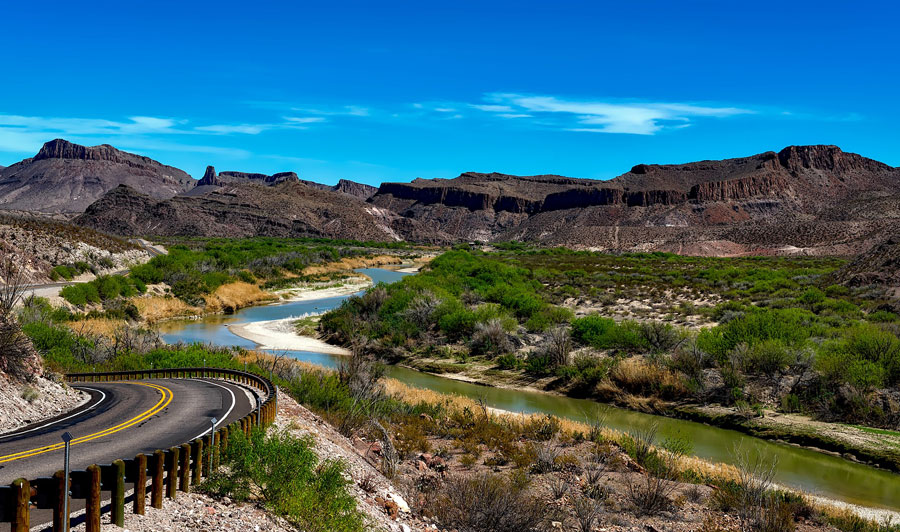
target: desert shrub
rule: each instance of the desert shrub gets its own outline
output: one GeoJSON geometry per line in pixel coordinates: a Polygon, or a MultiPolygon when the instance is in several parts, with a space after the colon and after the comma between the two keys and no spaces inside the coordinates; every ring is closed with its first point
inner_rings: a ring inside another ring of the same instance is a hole
{"type": "Polygon", "coordinates": [[[199,488],[205,492],[243,501],[254,499],[260,500],[270,509],[304,530],[317,531],[355,532],[366,530],[364,516],[356,508],[355,497],[348,491],[348,481],[344,478],[345,466],[342,462],[333,460],[319,461],[312,449],[314,442],[309,438],[296,438],[284,432],[266,435],[263,430],[254,430],[248,438],[239,431],[231,438],[223,459],[223,466],[199,488]]]}
{"type": "Polygon", "coordinates": [[[551,367],[558,367],[566,364],[572,349],[572,344],[568,328],[561,326],[557,326],[549,331],[540,349],[546,357],[551,367]]]}
{"type": "Polygon", "coordinates": [[[811,337],[814,331],[812,327],[815,317],[812,313],[798,309],[758,309],[713,328],[702,330],[698,337],[700,348],[716,357],[721,361],[738,345],[744,343],[750,346],[769,340],[780,342],[787,346],[798,347],[811,337]]]}
{"type": "Polygon", "coordinates": [[[574,315],[571,310],[563,307],[555,306],[549,306],[533,314],[524,324],[529,331],[538,332],[545,331],[551,327],[557,326],[562,324],[567,323],[573,319],[574,315]]]}
{"type": "Polygon", "coordinates": [[[746,349],[746,353],[742,361],[742,370],[747,373],[752,374],[763,374],[771,376],[789,367],[792,363],[796,361],[796,356],[791,348],[780,342],[775,340],[765,340],[746,349]]]}
{"type": "Polygon", "coordinates": [[[598,315],[590,315],[572,320],[572,337],[581,344],[593,346],[599,348],[604,348],[611,347],[609,338],[617,323],[612,319],[602,317],[598,315]]]}
{"type": "Polygon", "coordinates": [[[681,338],[677,330],[670,324],[657,321],[642,322],[639,326],[640,335],[644,343],[652,350],[656,352],[666,352],[676,348],[681,341],[681,338]]]}
{"type": "Polygon", "coordinates": [[[502,321],[498,318],[494,318],[486,322],[476,323],[470,346],[473,354],[493,357],[505,354],[512,350],[513,346],[505,327],[502,321]]]}
{"type": "Polygon", "coordinates": [[[667,509],[672,505],[671,496],[677,487],[678,471],[677,464],[684,446],[673,445],[671,449],[660,451],[654,447],[658,425],[655,424],[627,435],[622,442],[623,448],[636,462],[644,467],[647,471],[636,475],[632,474],[625,477],[626,495],[638,514],[654,515],[667,509]]]}
{"type": "Polygon", "coordinates": [[[895,335],[872,324],[861,324],[843,332],[839,338],[825,344],[818,355],[817,367],[829,381],[836,384],[847,383],[864,392],[887,385],[895,385],[900,382],[900,340],[895,335]]]}
{"type": "Polygon", "coordinates": [[[484,473],[468,477],[460,476],[452,477],[441,484],[434,493],[426,497],[425,513],[433,516],[443,528],[455,528],[461,532],[516,532],[537,530],[543,521],[544,509],[542,502],[528,495],[523,486],[500,475],[489,473],[484,473]]]}
{"type": "Polygon", "coordinates": [[[510,370],[517,369],[521,366],[521,363],[514,353],[508,353],[499,356],[496,360],[497,364],[500,369],[510,370]]]}

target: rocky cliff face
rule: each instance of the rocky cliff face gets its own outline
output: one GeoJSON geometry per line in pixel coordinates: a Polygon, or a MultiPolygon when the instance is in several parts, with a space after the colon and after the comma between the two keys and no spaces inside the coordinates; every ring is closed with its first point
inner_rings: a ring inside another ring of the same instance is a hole
{"type": "Polygon", "coordinates": [[[331,190],[351,195],[363,200],[367,200],[377,192],[378,188],[373,186],[344,179],[340,179],[336,185],[330,188],[331,190]]]}
{"type": "Polygon", "coordinates": [[[315,237],[383,241],[408,240],[430,242],[449,242],[449,238],[418,223],[336,192],[319,190],[299,182],[285,181],[274,185],[248,184],[226,184],[197,195],[185,194],[161,201],[123,185],[107,193],[75,220],[77,224],[120,235],[152,235],[167,236],[186,235],[216,237],[275,236],[280,237],[315,237]]]}
{"type": "Polygon", "coordinates": [[[254,183],[268,185],[272,185],[287,181],[297,182],[299,178],[295,172],[282,172],[269,175],[258,173],[253,173],[230,171],[223,171],[218,176],[220,181],[227,184],[254,183]]]}
{"type": "Polygon", "coordinates": [[[19,210],[52,213],[65,212],[72,213],[81,211],[104,194],[121,184],[126,184],[135,189],[159,199],[169,198],[194,186],[195,181],[183,171],[142,156],[122,151],[108,145],[89,147],[81,146],[61,139],[57,139],[46,143],[35,156],[0,170],[0,209],[19,210]]]}
{"type": "MultiPolygon", "coordinates": [[[[454,179],[416,180],[410,183],[384,183],[370,202],[415,220],[437,222],[442,230],[462,239],[486,240],[525,239],[560,245],[575,245],[617,249],[645,248],[683,250],[692,244],[689,236],[709,227],[707,238],[724,242],[712,245],[710,249],[732,249],[741,252],[792,249],[792,227],[801,230],[796,224],[819,221],[846,224],[860,222],[872,235],[882,230],[885,221],[900,216],[900,205],[885,208],[884,202],[900,199],[900,171],[882,163],[829,146],[791,146],[779,152],[768,152],[743,158],[672,165],[639,165],[609,182],[553,176],[515,176],[500,174],[465,173],[454,179]],[[721,231],[740,223],[751,239],[728,240],[721,231]],[[778,229],[762,235],[747,224],[772,224],[778,229]],[[636,228],[624,233],[622,227],[636,228]]],[[[805,238],[795,234],[797,242],[810,244],[810,249],[849,252],[857,245],[842,240],[844,236],[854,235],[855,243],[866,230],[855,226],[830,235],[805,227],[805,238]]]]}

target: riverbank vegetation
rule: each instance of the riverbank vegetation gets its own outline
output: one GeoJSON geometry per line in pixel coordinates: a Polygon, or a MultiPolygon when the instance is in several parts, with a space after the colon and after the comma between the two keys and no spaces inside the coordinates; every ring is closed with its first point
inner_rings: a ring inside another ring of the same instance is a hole
{"type": "MultiPolygon", "coordinates": [[[[227,312],[275,298],[274,292],[288,288],[329,281],[335,282],[352,275],[352,269],[390,263],[418,257],[421,251],[407,244],[390,244],[341,240],[260,238],[234,239],[182,239],[170,241],[167,254],[157,256],[145,263],[133,267],[127,276],[103,276],[93,281],[64,287],[59,295],[71,305],[73,317],[78,318],[82,316],[156,320],[182,315],[227,312]],[[138,296],[146,293],[148,284],[155,289],[139,299],[152,300],[137,302],[138,296]]],[[[70,278],[78,273],[76,265],[60,267],[57,273],[64,278],[70,278]]]]}
{"type": "Polygon", "coordinates": [[[900,320],[879,292],[866,288],[851,289],[829,283],[828,275],[843,263],[834,258],[699,258],[657,253],[615,255],[561,250],[503,250],[493,253],[454,250],[434,259],[424,272],[351,299],[321,319],[320,331],[334,341],[348,345],[363,337],[382,358],[436,373],[454,374],[496,385],[539,387],[581,397],[590,397],[656,413],[674,413],[673,404],[721,405],[734,418],[750,421],[766,412],[801,413],[823,421],[857,424],[885,429],[896,442],[866,456],[894,469],[900,468],[900,410],[900,320]]]}

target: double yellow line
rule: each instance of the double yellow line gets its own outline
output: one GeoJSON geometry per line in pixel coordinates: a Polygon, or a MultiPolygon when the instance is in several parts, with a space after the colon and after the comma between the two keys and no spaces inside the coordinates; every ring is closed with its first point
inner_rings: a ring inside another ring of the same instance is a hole
{"type": "MultiPolygon", "coordinates": [[[[115,433],[140,423],[164,409],[172,400],[174,396],[173,392],[168,388],[156,384],[133,382],[128,384],[134,384],[153,388],[160,392],[162,396],[160,400],[151,408],[143,412],[137,416],[129,420],[99,432],[73,439],[71,445],[87,442],[99,438],[115,433]]],[[[9,462],[49,452],[63,448],[65,444],[63,442],[54,444],[30,450],[4,456],[0,456],[0,463],[9,462]]]]}

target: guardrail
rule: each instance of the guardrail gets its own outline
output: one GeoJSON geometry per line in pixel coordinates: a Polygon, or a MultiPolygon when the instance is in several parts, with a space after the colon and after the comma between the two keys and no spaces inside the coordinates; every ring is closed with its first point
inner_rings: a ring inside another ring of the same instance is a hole
{"type": "MultiPolygon", "coordinates": [[[[92,465],[83,470],[71,471],[68,480],[69,499],[82,499],[86,501],[86,532],[100,532],[101,492],[109,492],[111,500],[109,507],[112,523],[120,527],[124,527],[125,499],[125,483],[134,485],[133,513],[144,515],[146,506],[147,484],[150,480],[150,505],[154,508],[162,508],[163,497],[175,499],[177,491],[187,492],[204,477],[208,476],[218,467],[221,453],[227,447],[229,437],[239,430],[247,434],[257,425],[265,426],[274,421],[277,407],[277,396],[275,387],[268,379],[243,371],[212,368],[172,368],[145,370],[93,373],[75,373],[66,375],[67,382],[106,382],[163,378],[212,378],[229,380],[259,389],[266,394],[266,399],[248,414],[231,424],[206,435],[170,448],[157,450],[149,455],[139,454],[129,459],[116,459],[106,465],[92,465]]],[[[65,514],[67,484],[64,471],[60,470],[51,477],[43,477],[31,480],[20,478],[8,486],[0,486],[0,523],[12,523],[11,532],[28,532],[30,525],[30,513],[32,509],[51,509],[53,514],[52,527],[53,532],[69,532],[69,516],[65,514]]]]}

